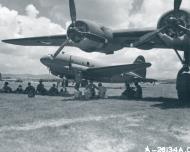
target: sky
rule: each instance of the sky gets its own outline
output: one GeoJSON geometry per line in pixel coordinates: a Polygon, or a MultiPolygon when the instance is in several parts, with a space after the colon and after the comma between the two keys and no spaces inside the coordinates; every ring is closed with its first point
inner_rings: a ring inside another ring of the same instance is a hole
{"type": "MultiPolygon", "coordinates": [[[[69,13],[68,0],[13,0],[0,0],[0,40],[5,39],[35,36],[62,34],[66,33],[66,26],[70,20],[69,13]]],[[[118,0],[76,0],[77,18],[82,19],[91,20],[107,27],[114,29],[140,28],[147,27],[156,27],[158,21],[162,14],[172,9],[173,7],[173,0],[118,0]]],[[[66,47],[68,48],[64,48],[64,52],[80,56],[99,61],[105,61],[111,65],[116,64],[127,64],[133,62],[138,55],[143,55],[146,59],[147,62],[151,62],[152,66],[148,70],[148,77],[159,79],[171,79],[176,78],[177,72],[181,67],[181,65],[176,55],[173,50],[166,50],[154,49],[145,51],[136,49],[125,48],[114,53],[114,55],[106,55],[99,53],[86,53],[76,48],[66,47]]],[[[40,58],[45,55],[54,53],[57,47],[26,47],[7,44],[0,42],[0,72],[3,73],[30,74],[48,74],[49,72],[47,68],[40,63],[40,58]]],[[[186,8],[190,7],[190,0],[184,0],[182,4],[182,8],[186,8]]]]}

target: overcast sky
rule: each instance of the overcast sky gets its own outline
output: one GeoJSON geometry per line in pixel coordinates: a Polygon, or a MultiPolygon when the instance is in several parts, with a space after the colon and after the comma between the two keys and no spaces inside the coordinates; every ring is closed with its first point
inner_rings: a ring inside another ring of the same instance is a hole
{"type": "MultiPolygon", "coordinates": [[[[0,40],[5,39],[22,37],[61,34],[65,33],[66,29],[66,24],[70,20],[69,15],[68,0],[0,0],[0,40]]],[[[147,27],[155,27],[160,16],[165,12],[173,8],[173,0],[99,0],[76,0],[77,16],[80,19],[85,19],[94,21],[111,28],[116,29],[138,28],[147,27]]],[[[173,50],[163,50],[155,49],[146,51],[126,48],[119,51],[112,55],[107,56],[99,53],[90,53],[92,54],[85,53],[75,48],[65,48],[65,52],[72,54],[76,54],[87,58],[94,59],[99,61],[103,60],[111,64],[124,64],[133,62],[138,55],[144,55],[147,61],[152,63],[152,67],[148,71],[148,76],[152,78],[175,78],[178,70],[180,69],[181,65],[176,55],[173,50]]],[[[35,74],[44,74],[49,72],[40,62],[40,57],[54,52],[58,48],[54,47],[28,47],[18,46],[0,43],[0,71],[3,73],[15,73],[24,74],[28,73],[35,74]]],[[[190,0],[184,0],[181,8],[186,8],[190,7],[190,0]]]]}

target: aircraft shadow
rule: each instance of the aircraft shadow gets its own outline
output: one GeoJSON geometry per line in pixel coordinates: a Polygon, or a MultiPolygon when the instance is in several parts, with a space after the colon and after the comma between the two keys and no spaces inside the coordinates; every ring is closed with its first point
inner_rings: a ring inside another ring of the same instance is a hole
{"type": "Polygon", "coordinates": [[[151,106],[152,107],[156,107],[162,109],[179,109],[190,108],[190,103],[186,102],[185,104],[184,102],[177,100],[179,99],[173,98],[167,98],[163,97],[153,98],[150,97],[142,99],[142,101],[155,102],[159,102],[161,103],[157,103],[151,106]]]}
{"type": "MultiPolygon", "coordinates": [[[[145,98],[138,100],[135,101],[142,102],[157,102],[150,107],[154,107],[162,109],[177,109],[190,108],[190,102],[183,103],[177,99],[176,98],[172,98],[158,97],[145,97],[145,98]]],[[[123,98],[120,96],[111,96],[104,100],[110,100],[108,99],[117,100],[122,100],[127,102],[128,101],[133,101],[136,99],[130,99],[132,100],[124,98],[123,98]]],[[[69,98],[65,98],[67,99],[63,99],[62,101],[67,102],[72,102],[76,100],[77,99],[69,98]]],[[[79,100],[77,101],[86,101],[88,100],[81,99],[79,100]]],[[[90,99],[93,100],[99,100],[97,99],[90,99]]]]}
{"type": "Polygon", "coordinates": [[[177,100],[179,99],[165,98],[161,98],[164,99],[159,101],[162,102],[154,105],[152,105],[152,107],[156,107],[162,109],[181,109],[190,108],[190,103],[186,102],[187,103],[182,103],[184,102],[177,100]]]}
{"type": "MultiPolygon", "coordinates": [[[[183,103],[177,99],[176,98],[172,98],[158,97],[146,97],[144,98],[139,100],[135,100],[141,102],[141,101],[145,102],[143,101],[148,102],[160,102],[152,105],[150,106],[152,107],[156,107],[162,109],[177,109],[190,108],[190,102],[183,103]]],[[[122,100],[130,101],[129,99],[125,99],[120,97],[121,96],[111,96],[113,97],[109,97],[109,99],[113,99],[122,100]]]]}

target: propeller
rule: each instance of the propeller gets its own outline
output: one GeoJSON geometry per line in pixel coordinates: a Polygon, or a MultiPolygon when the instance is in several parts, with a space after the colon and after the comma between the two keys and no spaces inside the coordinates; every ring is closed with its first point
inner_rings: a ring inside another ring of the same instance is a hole
{"type": "Polygon", "coordinates": [[[91,40],[94,40],[98,42],[107,43],[107,39],[98,35],[88,32],[84,32],[79,30],[76,26],[77,17],[76,12],[75,1],[73,0],[69,0],[70,15],[72,23],[72,25],[71,30],[78,34],[91,40]]]}
{"type": "Polygon", "coordinates": [[[66,39],[57,50],[52,56],[54,60],[55,59],[65,46],[69,43],[69,39],[66,39]]]}
{"type": "Polygon", "coordinates": [[[180,5],[181,7],[182,0],[174,0],[174,11],[179,11],[180,9],[180,5]]]}
{"type": "MultiPolygon", "coordinates": [[[[171,16],[168,20],[166,25],[154,31],[143,36],[136,42],[131,44],[132,47],[138,47],[150,41],[156,36],[157,36],[157,34],[167,29],[168,28],[173,28],[175,32],[177,28],[178,29],[189,35],[190,35],[190,29],[186,28],[185,25],[182,24],[180,19],[176,18],[175,16],[171,16]]],[[[181,7],[182,0],[174,0],[174,10],[175,12],[180,11],[180,7],[181,7]]]]}
{"type": "Polygon", "coordinates": [[[105,38],[101,36],[88,32],[84,32],[79,29],[76,24],[77,20],[76,9],[75,5],[75,1],[73,0],[69,0],[70,17],[72,22],[67,32],[67,38],[66,39],[57,50],[52,56],[54,60],[57,56],[67,44],[69,44],[70,41],[73,41],[71,37],[69,37],[70,35],[68,33],[73,33],[75,37],[75,35],[76,35],[87,38],[90,40],[102,43],[106,43],[108,42],[107,38],[105,38]]]}
{"type": "Polygon", "coordinates": [[[73,25],[75,26],[76,20],[76,9],[74,0],[69,0],[69,2],[70,14],[71,20],[73,25]]]}
{"type": "Polygon", "coordinates": [[[179,30],[180,29],[190,36],[190,29],[187,28],[181,25],[178,25],[179,30]]]}
{"type": "MultiPolygon", "coordinates": [[[[74,25],[75,27],[76,19],[76,9],[74,0],[69,0],[69,3],[70,15],[73,27],[74,25]]],[[[53,55],[52,56],[54,60],[62,50],[69,42],[70,41],[68,37],[67,38],[61,45],[53,55]]]]}

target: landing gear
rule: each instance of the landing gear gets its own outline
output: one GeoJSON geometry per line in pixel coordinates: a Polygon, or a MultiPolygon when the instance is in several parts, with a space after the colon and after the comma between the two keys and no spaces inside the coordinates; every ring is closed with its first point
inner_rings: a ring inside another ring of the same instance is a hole
{"type": "Polygon", "coordinates": [[[178,73],[176,85],[177,92],[179,100],[183,102],[188,102],[190,99],[190,71],[188,67],[186,66],[184,66],[178,73]]]}
{"type": "Polygon", "coordinates": [[[178,73],[176,82],[176,86],[178,97],[180,102],[187,103],[190,101],[190,71],[189,67],[190,59],[189,52],[187,51],[185,51],[184,56],[183,66],[179,72],[178,73]]]}
{"type": "Polygon", "coordinates": [[[69,81],[66,77],[62,76],[62,87],[68,87],[69,85],[69,81]]]}

